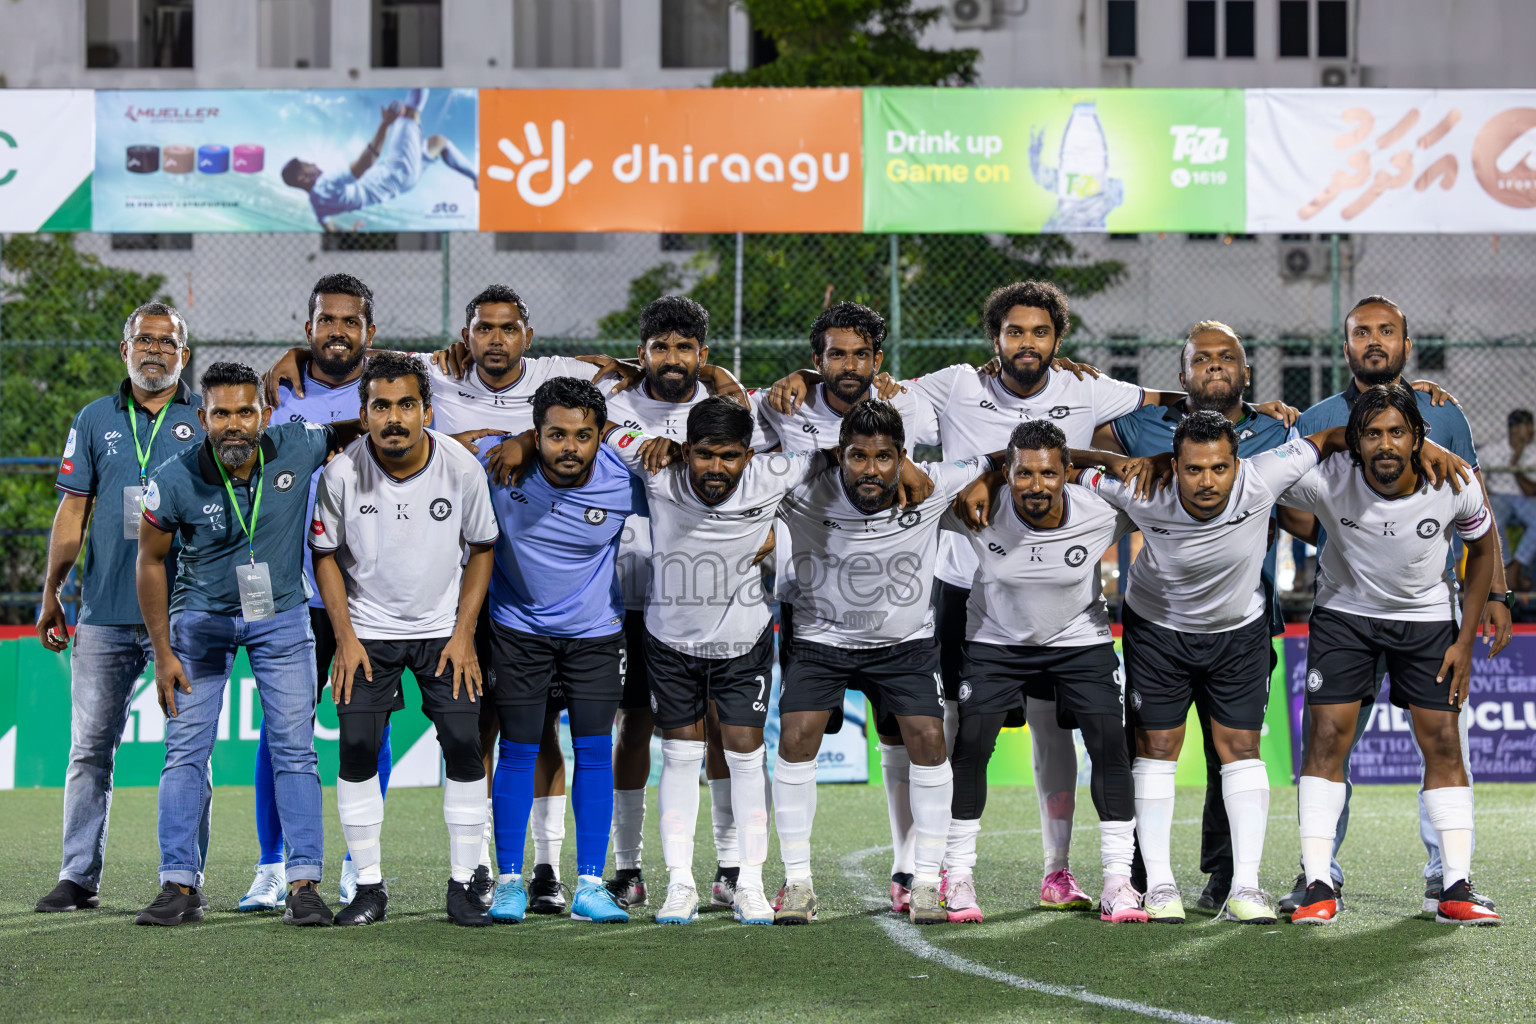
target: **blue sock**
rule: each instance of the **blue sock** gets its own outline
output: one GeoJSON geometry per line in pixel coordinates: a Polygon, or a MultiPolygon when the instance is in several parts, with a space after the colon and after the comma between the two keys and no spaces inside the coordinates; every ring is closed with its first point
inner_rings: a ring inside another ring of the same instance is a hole
{"type": "Polygon", "coordinates": [[[500,874],[522,874],[527,832],[534,796],[534,768],[539,745],[500,740],[499,757],[493,780],[492,801],[497,868],[500,874]]]}
{"type": "Polygon", "coordinates": [[[575,821],[577,870],[579,875],[601,877],[607,859],[613,812],[612,736],[607,734],[573,738],[574,760],[574,774],[571,790],[571,799],[575,821]]]}
{"type": "Polygon", "coordinates": [[[383,732],[381,744],[377,762],[377,773],[379,780],[381,794],[387,796],[389,780],[392,767],[392,751],[390,743],[390,733],[391,725],[386,723],[383,732]]]}
{"type": "Polygon", "coordinates": [[[256,828],[259,848],[259,864],[264,865],[284,862],[284,838],[276,801],[273,768],[267,741],[267,731],[264,719],[260,731],[254,774],[256,828]]]}

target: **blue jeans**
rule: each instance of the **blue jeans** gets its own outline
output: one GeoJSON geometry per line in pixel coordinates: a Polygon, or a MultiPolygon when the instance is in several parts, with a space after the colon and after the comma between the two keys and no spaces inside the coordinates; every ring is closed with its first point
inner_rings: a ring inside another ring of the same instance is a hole
{"type": "Polygon", "coordinates": [[[197,611],[179,611],[171,619],[171,643],[193,691],[175,694],[178,716],[167,720],[165,764],[159,786],[160,881],[195,885],[194,818],[210,800],[209,765],[235,650],[245,646],[260,697],[272,760],[277,801],[290,851],[286,866],[289,881],[320,880],[323,861],[321,791],[313,742],[313,714],[315,687],[314,644],[307,607],[302,605],[253,624],[243,618],[197,611]]]}
{"type": "MultiPolygon", "coordinates": [[[[93,892],[100,890],[112,792],[115,755],[123,736],[137,681],[152,658],[152,648],[144,626],[98,626],[83,624],[76,629],[71,650],[71,748],[64,789],[62,858],[59,881],[69,880],[93,892]]],[[[210,810],[204,805],[198,825],[196,884],[200,884],[208,843],[210,810]]],[[[141,732],[148,724],[140,721],[141,732]]]]}

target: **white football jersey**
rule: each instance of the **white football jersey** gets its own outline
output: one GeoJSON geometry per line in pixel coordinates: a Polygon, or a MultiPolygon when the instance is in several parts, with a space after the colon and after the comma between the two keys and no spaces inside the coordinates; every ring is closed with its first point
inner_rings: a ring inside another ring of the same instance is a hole
{"type": "MultiPolygon", "coordinates": [[[[1088,449],[1096,427],[1141,407],[1146,394],[1140,387],[1104,377],[1079,379],[1071,373],[1051,370],[1044,388],[1029,398],[1019,398],[1003,384],[1000,376],[990,376],[967,364],[957,364],[905,383],[907,387],[928,400],[935,410],[945,458],[967,458],[1005,449],[1012,430],[1018,423],[1032,419],[1048,419],[1064,431],[1069,448],[1088,449]]],[[[969,544],[948,535],[942,538],[938,578],[956,586],[969,587],[976,570],[976,557],[969,544]]]]}
{"type": "Polygon", "coordinates": [[[485,384],[473,366],[463,379],[458,379],[432,365],[430,353],[415,353],[427,366],[431,378],[433,417],[432,429],[451,434],[474,429],[504,430],[511,436],[532,429],[532,405],[535,391],[550,378],[568,376],[590,382],[595,371],[595,366],[570,357],[558,355],[522,358],[522,374],[515,382],[501,389],[494,389],[485,384]]]}
{"type": "Polygon", "coordinates": [[[1371,487],[1348,453],[1336,454],[1307,473],[1282,496],[1279,503],[1317,515],[1329,539],[1319,555],[1315,607],[1361,616],[1416,621],[1448,621],[1456,618],[1455,585],[1446,567],[1453,529],[1468,542],[1487,534],[1492,523],[1476,476],[1457,494],[1447,484],[1437,489],[1422,482],[1417,491],[1394,500],[1383,497],[1371,487]]]}
{"type": "Polygon", "coordinates": [[[309,542],[315,553],[334,553],[346,583],[348,613],[360,639],[399,640],[448,637],[454,632],[460,593],[462,546],[493,544],[499,536],[484,469],[464,447],[446,434],[427,430],[432,452],[422,470],[401,481],[381,467],[366,436],[356,440],[323,467],[309,542]]]}
{"type": "Polygon", "coordinates": [[[827,645],[867,649],[934,635],[934,618],[931,602],[940,521],[954,496],[990,466],[985,458],[916,464],[931,477],[936,489],[924,503],[902,511],[894,506],[869,516],[856,507],[846,493],[841,467],[834,464],[814,472],[791,492],[780,513],[787,524],[794,551],[793,624],[796,638],[827,645]]]}
{"type": "Polygon", "coordinates": [[[1051,530],[1032,527],[1018,512],[1007,483],[995,490],[990,524],[976,532],[965,527],[951,509],[943,525],[969,541],[979,560],[967,606],[966,640],[990,644],[1068,647],[1110,642],[1111,633],[1107,606],[1101,591],[1100,561],[1105,551],[1135,528],[1127,516],[1086,487],[1068,483],[1063,493],[1065,510],[1062,522],[1051,530]]]}
{"type": "Polygon", "coordinates": [[[1169,629],[1191,633],[1216,633],[1235,629],[1267,614],[1260,578],[1267,550],[1271,511],[1282,493],[1318,463],[1318,449],[1304,437],[1239,462],[1234,485],[1225,509],[1211,520],[1197,520],[1184,508],[1175,485],[1161,489],[1149,500],[1137,500],[1129,488],[1096,470],[1084,474],[1083,482],[1126,513],[1143,534],[1143,547],[1129,570],[1123,600],[1142,618],[1169,629]]]}
{"type": "Polygon", "coordinates": [[[801,483],[813,467],[825,464],[825,457],[817,454],[756,454],[748,461],[735,489],[720,504],[708,505],[694,491],[685,464],[675,463],[653,476],[640,464],[639,450],[649,436],[636,430],[610,438],[612,448],[646,484],[648,498],[651,581],[644,622],[651,635],[671,648],[694,657],[721,659],[739,657],[750,651],[772,619],[760,571],[754,561],[773,526],[780,506],[790,489],[801,483]]]}

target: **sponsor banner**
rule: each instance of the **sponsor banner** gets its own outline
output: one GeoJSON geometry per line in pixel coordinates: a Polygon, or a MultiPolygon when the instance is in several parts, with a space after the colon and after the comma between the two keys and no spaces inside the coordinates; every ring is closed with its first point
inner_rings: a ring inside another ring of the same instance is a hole
{"type": "Polygon", "coordinates": [[[93,193],[95,230],[117,232],[366,231],[474,230],[478,226],[477,167],[477,91],[472,89],[376,90],[101,91],[96,94],[96,168],[93,193]]]}
{"type": "Polygon", "coordinates": [[[0,89],[0,231],[15,232],[58,231],[87,231],[91,229],[91,183],[94,158],[94,103],[92,90],[38,90],[0,89]]]}
{"type": "Polygon", "coordinates": [[[482,90],[480,97],[482,231],[855,232],[861,230],[860,93],[850,89],[705,89],[701,90],[482,90]]]}
{"type": "Polygon", "coordinates": [[[1246,94],[1248,143],[1247,172],[1248,232],[1504,232],[1536,232],[1536,90],[1320,90],[1249,90],[1246,94]]]}
{"type": "Polygon", "coordinates": [[[868,89],[864,91],[864,230],[874,232],[1239,232],[1244,228],[1244,133],[1242,92],[1235,90],[868,89]]]}

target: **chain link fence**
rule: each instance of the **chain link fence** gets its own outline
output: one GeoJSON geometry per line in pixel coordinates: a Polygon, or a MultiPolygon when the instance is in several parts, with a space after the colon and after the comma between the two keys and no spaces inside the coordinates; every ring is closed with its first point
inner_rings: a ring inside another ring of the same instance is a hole
{"type": "Polygon", "coordinates": [[[12,235],[0,239],[0,608],[2,621],[31,621],[55,499],[51,475],[72,416],[82,404],[113,389],[123,376],[116,345],[124,316],[139,302],[161,297],[185,312],[195,356],[189,380],[211,360],[236,358],[264,370],[286,347],[302,343],[308,290],[325,273],[351,272],[374,289],[379,345],[417,350],[436,348],[458,337],[468,299],[490,282],[511,285],[527,300],[536,337],[534,352],[634,354],[639,309],[661,293],[687,292],[711,310],[710,357],[758,388],[809,362],[808,325],[827,303],[852,299],[880,309],[891,325],[884,368],[900,378],[991,356],[980,322],[983,299],[994,286],[1025,278],[1054,279],[1071,297],[1074,319],[1066,350],[1115,376],[1151,387],[1177,388],[1179,343],[1191,322],[1224,319],[1249,341],[1254,396],[1303,408],[1335,391],[1344,379],[1341,319],[1357,297],[1384,293],[1406,308],[1415,345],[1407,373],[1439,382],[1463,404],[1479,446],[1505,439],[1508,412],[1535,405],[1536,349],[1536,236],[860,235],[428,234],[12,235]]]}

